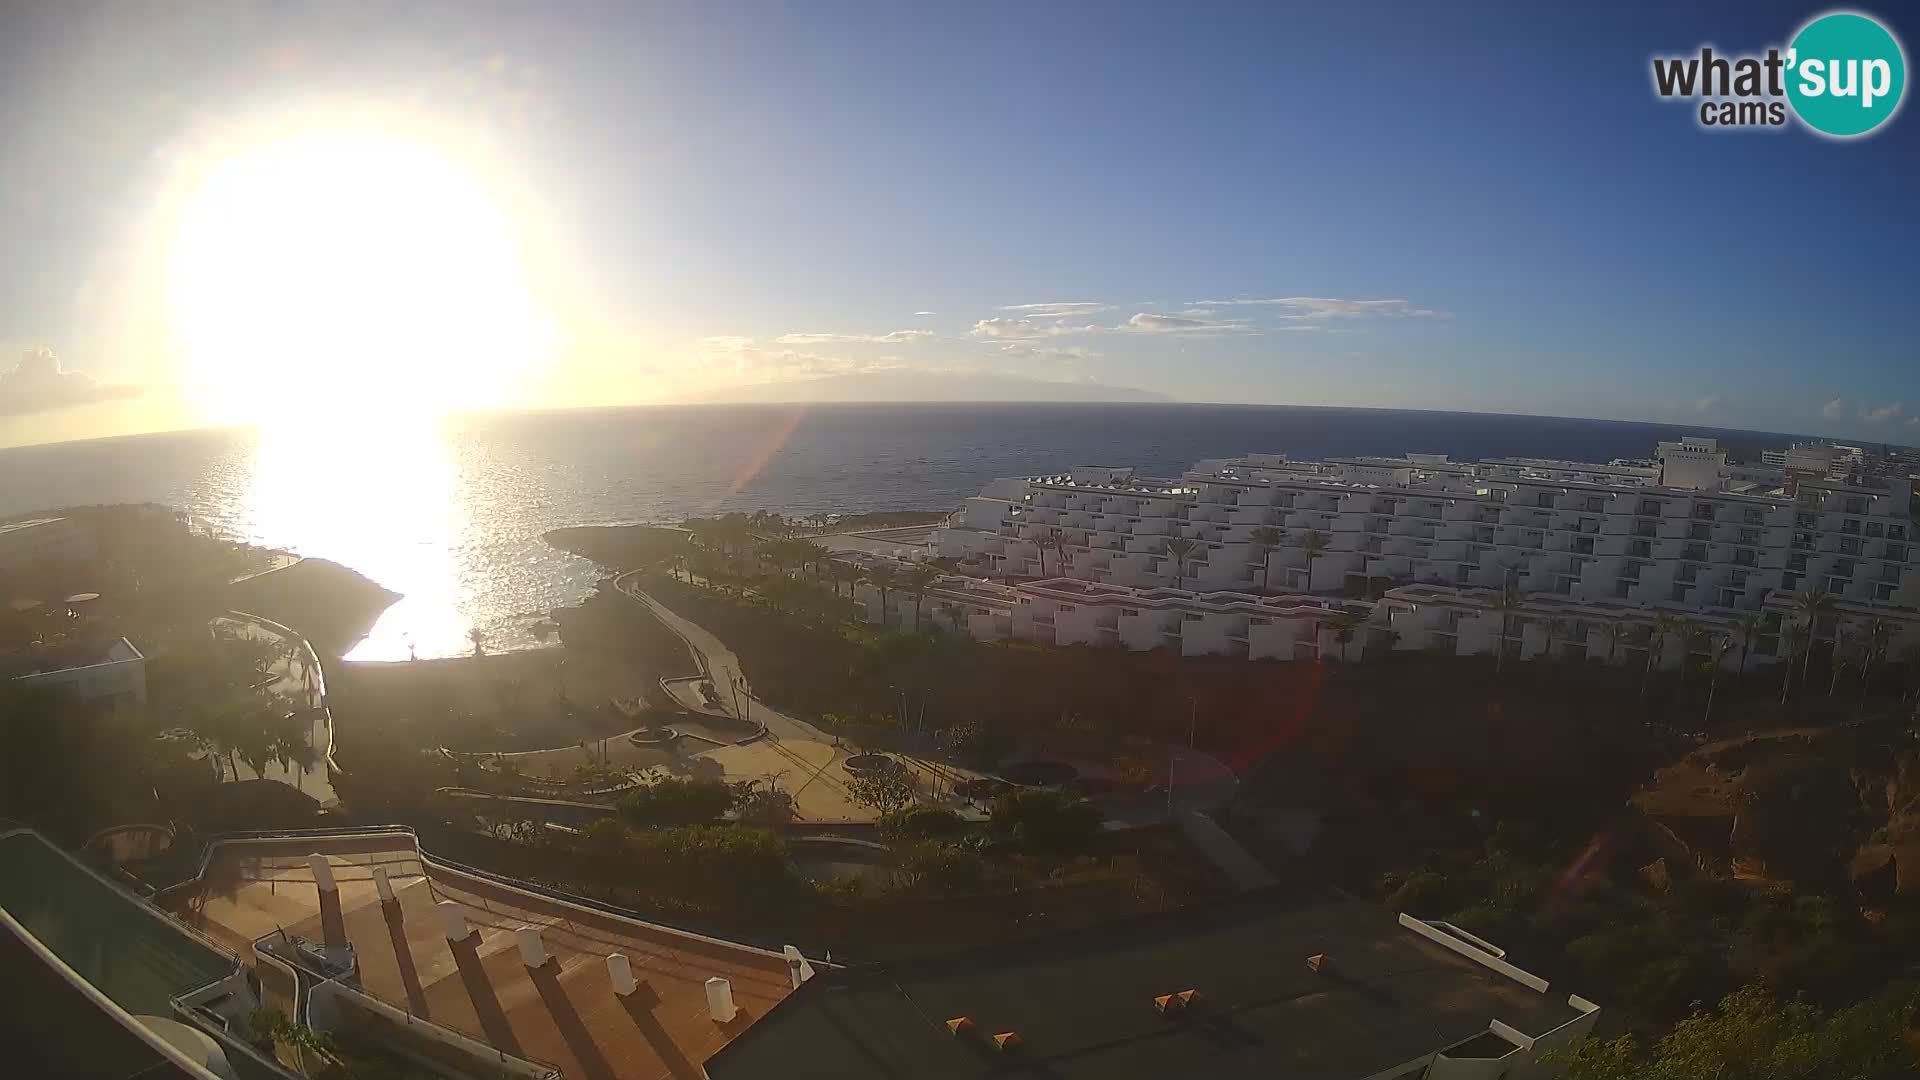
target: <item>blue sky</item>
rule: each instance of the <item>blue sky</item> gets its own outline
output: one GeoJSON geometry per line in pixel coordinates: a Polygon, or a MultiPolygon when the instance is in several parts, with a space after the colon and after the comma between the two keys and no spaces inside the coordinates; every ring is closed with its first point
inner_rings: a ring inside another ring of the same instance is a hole
{"type": "MultiPolygon", "coordinates": [[[[49,345],[104,386],[165,386],[183,361],[128,312],[134,243],[184,139],[284,101],[398,101],[463,133],[537,225],[564,342],[527,400],[562,404],[721,394],[742,383],[892,371],[1011,374],[1142,388],[1189,400],[1421,407],[1702,422],[1920,443],[1920,389],[1913,322],[1920,122],[1909,108],[1874,138],[1839,144],[1797,129],[1712,133],[1650,90],[1649,56],[1781,45],[1818,5],[1562,5],[696,4],[300,5],[232,1],[161,19],[87,3],[16,6],[0,17],[0,339],[49,345]]],[[[1879,11],[1911,43],[1920,23],[1889,6],[1879,11]]]]}

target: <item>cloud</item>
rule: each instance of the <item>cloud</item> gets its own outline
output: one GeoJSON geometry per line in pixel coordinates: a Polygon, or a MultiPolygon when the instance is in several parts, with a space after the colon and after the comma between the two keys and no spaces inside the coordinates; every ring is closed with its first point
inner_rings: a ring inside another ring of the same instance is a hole
{"type": "Polygon", "coordinates": [[[1862,407],[1858,413],[1859,418],[1867,423],[1877,425],[1891,421],[1898,420],[1904,413],[1904,404],[1899,402],[1872,408],[1862,407]]]}
{"type": "Polygon", "coordinates": [[[1717,411],[1722,403],[1721,397],[1717,395],[1706,395],[1693,402],[1695,411],[1704,414],[1717,411]]]}
{"type": "Polygon", "coordinates": [[[1102,355],[1099,351],[1082,346],[1031,345],[1015,342],[1000,345],[1001,355],[1013,358],[1030,358],[1040,360],[1065,361],[1077,362],[1096,359],[1102,355]]]}
{"type": "Polygon", "coordinates": [[[1357,300],[1319,297],[1283,297],[1201,300],[1190,302],[1197,307],[1212,307],[1258,305],[1284,307],[1294,313],[1285,317],[1313,319],[1379,317],[1449,317],[1446,313],[1433,309],[1416,307],[1404,299],[1357,300]]]}
{"type": "Polygon", "coordinates": [[[133,388],[103,385],[84,373],[65,369],[52,350],[41,348],[27,351],[13,369],[0,373],[0,415],[21,415],[91,402],[131,396],[137,392],[133,388]]]}
{"type": "Polygon", "coordinates": [[[1062,317],[1068,315],[1086,315],[1108,310],[1110,305],[1094,302],[1063,302],[1059,303],[1034,303],[1001,306],[998,310],[1018,313],[1033,317],[1062,317]]]}
{"type": "Polygon", "coordinates": [[[1131,332],[1146,333],[1260,333],[1257,329],[1240,320],[1218,320],[1181,315],[1171,315],[1141,312],[1131,317],[1127,323],[1114,329],[1131,332]]]}
{"type": "Polygon", "coordinates": [[[1024,318],[996,317],[977,321],[971,331],[973,337],[1008,340],[1018,340],[1096,331],[1102,328],[1093,326],[1073,326],[1057,323],[1046,323],[1024,318]]]}
{"type": "Polygon", "coordinates": [[[777,343],[803,345],[834,343],[867,343],[900,344],[923,340],[933,336],[933,331],[921,329],[904,329],[878,335],[826,333],[789,333],[775,339],[777,343]]]}
{"type": "Polygon", "coordinates": [[[1836,398],[1826,402],[1822,407],[1821,412],[1824,418],[1837,419],[1844,413],[1845,406],[1844,399],[1836,398]]]}
{"type": "Polygon", "coordinates": [[[1908,418],[1906,421],[1906,426],[1913,427],[1920,427],[1920,415],[1916,415],[1908,418]]]}
{"type": "Polygon", "coordinates": [[[935,315],[938,313],[931,311],[918,311],[911,313],[917,317],[926,317],[935,315]]]}

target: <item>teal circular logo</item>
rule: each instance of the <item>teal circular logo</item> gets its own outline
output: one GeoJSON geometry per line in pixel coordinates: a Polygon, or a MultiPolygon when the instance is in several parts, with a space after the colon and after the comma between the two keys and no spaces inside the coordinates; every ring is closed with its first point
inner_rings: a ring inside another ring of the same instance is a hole
{"type": "Polygon", "coordinates": [[[1797,116],[1812,129],[1830,136],[1844,138],[1867,134],[1893,116],[1901,103],[1905,81],[1905,61],[1900,44],[1884,26],[1871,17],[1842,11],[1816,18],[1800,30],[1789,46],[1787,96],[1797,116]]]}

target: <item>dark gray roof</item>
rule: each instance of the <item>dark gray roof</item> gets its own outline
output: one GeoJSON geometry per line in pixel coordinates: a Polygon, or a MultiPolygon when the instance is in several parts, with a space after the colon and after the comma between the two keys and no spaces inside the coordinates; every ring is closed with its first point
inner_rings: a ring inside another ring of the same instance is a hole
{"type": "Polygon", "coordinates": [[[1027,944],[1000,946],[895,966],[822,972],[706,1063],[712,1080],[777,1076],[933,1080],[985,1077],[1043,1077],[1060,1080],[1185,1076],[1348,1080],[1371,1075],[1480,1035],[1495,1018],[1535,1036],[1579,1016],[1562,992],[1541,994],[1424,940],[1378,906],[1340,898],[1260,895],[1224,907],[1178,911],[1027,944]],[[1162,1016],[1153,1007],[1154,996],[1197,989],[1202,1006],[1190,1015],[1162,1016]],[[1008,1029],[1020,1033],[1022,1048],[1002,1054],[987,1040],[1008,1029]],[[973,1018],[974,1036],[953,1038],[944,1022],[959,1015],[973,1018]],[[1311,972],[1306,958],[1320,952],[1332,957],[1331,974],[1311,972]]]}

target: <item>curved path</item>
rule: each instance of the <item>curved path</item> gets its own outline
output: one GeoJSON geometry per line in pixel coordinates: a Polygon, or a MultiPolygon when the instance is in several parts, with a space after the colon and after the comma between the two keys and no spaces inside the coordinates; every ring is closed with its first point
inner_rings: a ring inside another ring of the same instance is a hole
{"type": "Polygon", "coordinates": [[[738,708],[731,687],[743,685],[744,676],[738,657],[712,633],[679,615],[639,588],[631,572],[616,578],[616,588],[647,608],[650,612],[685,642],[716,691],[723,711],[737,718],[764,725],[770,739],[799,738],[832,743],[835,737],[815,726],[775,710],[749,693],[741,693],[748,706],[743,711],[738,708]]]}

